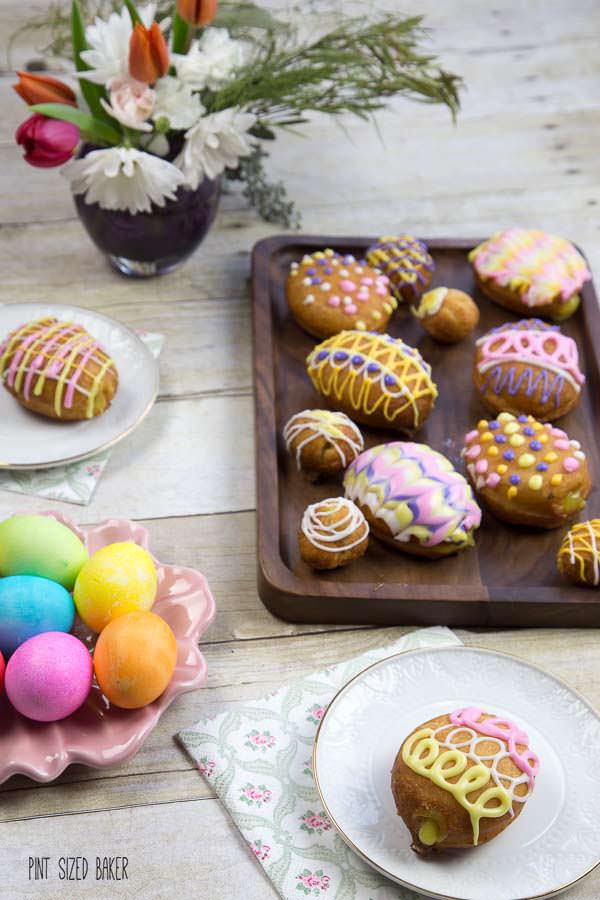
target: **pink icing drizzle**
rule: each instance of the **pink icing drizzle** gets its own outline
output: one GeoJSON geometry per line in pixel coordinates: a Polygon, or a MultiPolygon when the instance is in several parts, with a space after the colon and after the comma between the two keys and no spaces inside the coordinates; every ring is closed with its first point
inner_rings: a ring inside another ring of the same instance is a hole
{"type": "Polygon", "coordinates": [[[468,707],[451,713],[450,719],[454,725],[462,725],[491,738],[500,739],[507,743],[510,757],[517,767],[527,775],[532,789],[539,769],[539,760],[536,754],[529,749],[529,738],[527,734],[512,722],[498,717],[494,717],[479,721],[482,715],[482,710],[476,707],[468,707]],[[517,744],[525,745],[527,749],[523,755],[518,752],[517,744]]]}
{"type": "Polygon", "coordinates": [[[584,384],[585,377],[580,370],[576,343],[569,337],[557,331],[546,329],[515,327],[489,333],[479,343],[481,358],[477,366],[480,371],[493,361],[508,362],[530,362],[542,366],[546,364],[569,373],[577,384],[584,384]],[[554,344],[554,349],[550,351],[546,346],[549,342],[554,344]]]}

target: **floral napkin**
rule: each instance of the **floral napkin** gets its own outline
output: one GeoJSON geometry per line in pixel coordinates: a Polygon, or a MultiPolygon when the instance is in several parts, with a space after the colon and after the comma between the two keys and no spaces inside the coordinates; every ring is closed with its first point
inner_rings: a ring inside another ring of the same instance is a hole
{"type": "MultiPolygon", "coordinates": [[[[28,470],[11,470],[0,472],[0,489],[16,493],[83,505],[89,504],[112,453],[112,448],[84,460],[55,468],[28,470]]],[[[138,331],[139,336],[148,347],[153,355],[158,358],[164,345],[165,338],[163,334],[138,331]]]]}
{"type": "Polygon", "coordinates": [[[393,643],[309,676],[264,698],[202,720],[191,728],[180,732],[179,738],[205,778],[216,792],[279,893],[284,900],[299,900],[302,896],[335,900],[409,900],[417,895],[392,883],[369,867],[344,843],[321,806],[311,773],[311,757],[314,734],[327,705],[339,688],[357,673],[372,663],[403,650],[462,642],[445,626],[412,631],[393,643]]]}

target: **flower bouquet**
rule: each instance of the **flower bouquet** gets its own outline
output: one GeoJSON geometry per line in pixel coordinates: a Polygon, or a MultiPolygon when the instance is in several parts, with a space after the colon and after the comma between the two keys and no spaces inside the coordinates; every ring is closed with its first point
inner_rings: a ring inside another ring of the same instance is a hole
{"type": "Polygon", "coordinates": [[[264,173],[265,142],[274,139],[279,129],[291,129],[306,122],[311,111],[335,115],[350,113],[367,118],[398,93],[426,102],[443,103],[456,113],[460,79],[438,67],[433,58],[417,51],[424,32],[419,19],[386,15],[366,21],[338,15],[333,27],[319,35],[301,39],[294,27],[251,3],[220,3],[215,0],[177,0],[175,7],[137,6],[130,0],[119,10],[108,0],[96,0],[94,23],[86,25],[80,0],[72,0],[68,34],[64,33],[65,16],[54,17],[53,50],[72,52],[76,79],[72,86],[51,76],[21,72],[14,88],[30,107],[31,116],[17,129],[16,138],[28,163],[40,167],[61,167],[74,195],[77,210],[92,239],[123,273],[137,275],[157,274],[171,269],[189,255],[204,237],[216,214],[222,175],[245,182],[244,194],[266,219],[293,227],[297,218],[281,184],[268,184],[264,173]]]}

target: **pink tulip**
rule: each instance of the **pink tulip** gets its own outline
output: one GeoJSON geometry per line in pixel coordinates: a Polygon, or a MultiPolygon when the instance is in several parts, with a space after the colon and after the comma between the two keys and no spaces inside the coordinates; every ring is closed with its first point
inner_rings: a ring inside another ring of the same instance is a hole
{"type": "Polygon", "coordinates": [[[24,148],[24,159],[33,166],[45,168],[58,166],[70,159],[79,141],[79,128],[71,123],[46,117],[36,112],[18,127],[15,136],[17,143],[24,148]]]}

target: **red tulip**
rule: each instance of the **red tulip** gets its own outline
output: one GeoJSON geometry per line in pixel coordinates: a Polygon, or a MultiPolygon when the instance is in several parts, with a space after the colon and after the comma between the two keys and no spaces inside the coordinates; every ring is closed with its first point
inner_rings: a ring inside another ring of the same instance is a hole
{"type": "Polygon", "coordinates": [[[24,157],[27,162],[36,167],[55,167],[61,165],[70,159],[79,141],[79,129],[74,124],[60,120],[48,118],[36,112],[19,126],[15,135],[17,143],[25,148],[24,157]]]}
{"type": "Polygon", "coordinates": [[[132,77],[137,80],[145,83],[152,84],[159,78],[167,74],[169,67],[169,52],[163,35],[158,25],[154,21],[148,30],[141,23],[136,24],[131,36],[129,46],[129,70],[132,77]]]}
{"type": "Polygon", "coordinates": [[[38,75],[17,70],[19,81],[11,86],[28,105],[52,102],[76,106],[76,96],[73,90],[66,84],[57,79],[43,75],[38,75]]]}
{"type": "Polygon", "coordinates": [[[188,24],[194,26],[208,26],[214,19],[217,12],[218,0],[177,0],[177,11],[180,17],[188,24]]]}

